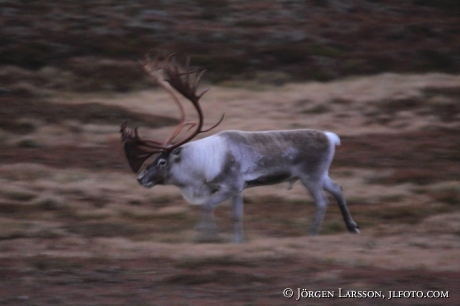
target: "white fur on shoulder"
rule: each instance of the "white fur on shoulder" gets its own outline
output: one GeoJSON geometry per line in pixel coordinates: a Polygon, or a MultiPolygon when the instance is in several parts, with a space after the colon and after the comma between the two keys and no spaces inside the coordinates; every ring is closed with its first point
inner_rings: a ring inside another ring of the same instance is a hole
{"type": "Polygon", "coordinates": [[[189,165],[194,168],[195,172],[201,172],[206,182],[212,181],[222,170],[225,160],[225,156],[228,150],[226,142],[218,135],[214,135],[194,142],[187,146],[187,153],[190,160],[189,165]]]}

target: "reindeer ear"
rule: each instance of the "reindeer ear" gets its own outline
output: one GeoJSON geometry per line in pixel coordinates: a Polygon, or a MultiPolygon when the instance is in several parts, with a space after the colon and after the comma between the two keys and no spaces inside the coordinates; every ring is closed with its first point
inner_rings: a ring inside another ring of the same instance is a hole
{"type": "Polygon", "coordinates": [[[182,147],[177,147],[179,148],[175,148],[171,153],[173,160],[176,162],[180,160],[182,152],[182,147]]]}
{"type": "Polygon", "coordinates": [[[176,156],[180,156],[182,152],[182,147],[177,147],[179,148],[175,148],[172,152],[172,154],[176,156]]]}
{"type": "Polygon", "coordinates": [[[124,150],[130,166],[134,173],[137,173],[142,165],[148,158],[154,154],[155,153],[147,152],[143,150],[142,151],[142,147],[134,146],[130,143],[125,143],[124,146],[124,150]]]}

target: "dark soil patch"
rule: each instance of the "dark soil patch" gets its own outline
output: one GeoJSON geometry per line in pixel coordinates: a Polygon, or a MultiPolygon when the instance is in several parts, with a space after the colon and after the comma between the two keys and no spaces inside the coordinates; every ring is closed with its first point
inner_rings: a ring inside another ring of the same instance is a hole
{"type": "Polygon", "coordinates": [[[33,131],[33,127],[23,123],[17,123],[18,119],[25,118],[30,118],[42,120],[48,123],[59,123],[68,120],[78,121],[83,123],[104,124],[120,124],[129,119],[131,124],[149,126],[154,128],[176,124],[178,121],[172,118],[161,116],[146,114],[142,114],[129,111],[129,104],[125,108],[117,106],[109,106],[96,103],[88,103],[73,105],[58,103],[52,103],[19,97],[4,97],[0,99],[0,127],[8,131],[19,133],[25,133],[33,131]]]}
{"type": "Polygon", "coordinates": [[[90,147],[56,146],[49,148],[34,148],[12,147],[4,147],[0,152],[0,163],[4,163],[8,164],[15,163],[35,163],[58,168],[83,168],[95,170],[131,171],[126,160],[123,150],[121,142],[115,141],[106,146],[90,147]]]}
{"type": "Polygon", "coordinates": [[[386,305],[390,302],[385,299],[373,299],[339,298],[339,287],[343,290],[380,290],[387,298],[389,290],[414,290],[426,292],[436,290],[449,291],[449,298],[429,299],[411,299],[403,298],[390,300],[391,305],[453,305],[460,303],[460,296],[457,291],[460,278],[459,272],[432,272],[424,270],[386,270],[367,267],[356,267],[352,268],[306,259],[284,258],[249,260],[250,265],[233,266],[213,264],[199,270],[178,267],[178,261],[165,258],[140,258],[127,260],[62,258],[41,256],[25,259],[14,259],[2,260],[0,267],[1,274],[0,301],[2,305],[180,305],[277,305],[323,303],[330,305],[386,305]],[[298,287],[309,291],[324,290],[334,292],[334,297],[319,299],[303,299],[296,301],[298,287]],[[293,288],[295,295],[290,299],[283,298],[282,292],[285,288],[293,288]],[[318,277],[320,273],[327,273],[335,270],[336,276],[329,279],[318,277]]]}
{"type": "Polygon", "coordinates": [[[361,135],[357,137],[342,137],[342,146],[338,147],[333,165],[378,169],[395,169],[394,175],[386,180],[388,184],[408,182],[414,182],[420,184],[426,184],[434,181],[455,180],[460,179],[460,140],[457,130],[447,129],[437,129],[429,131],[420,131],[408,133],[394,134],[361,135]]]}

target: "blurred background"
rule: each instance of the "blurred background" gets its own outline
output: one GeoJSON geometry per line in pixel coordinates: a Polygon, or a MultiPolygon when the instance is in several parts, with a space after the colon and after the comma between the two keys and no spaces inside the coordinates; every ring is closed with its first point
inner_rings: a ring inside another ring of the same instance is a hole
{"type": "Polygon", "coordinates": [[[309,0],[303,1],[196,1],[61,1],[57,4],[43,1],[2,1],[0,65],[18,69],[7,72],[3,66],[1,80],[4,86],[11,86],[20,80],[33,78],[41,81],[40,86],[86,91],[102,90],[127,91],[139,88],[143,76],[135,61],[149,49],[185,52],[193,57],[195,64],[209,70],[207,80],[214,83],[237,79],[253,79],[280,84],[291,81],[317,80],[327,81],[352,75],[367,75],[390,71],[401,73],[415,72],[420,73],[434,71],[452,73],[458,72],[460,63],[458,31],[459,5],[453,0],[427,1],[423,0],[403,1],[380,0],[360,1],[309,0]]]}
{"type": "Polygon", "coordinates": [[[0,5],[0,305],[281,305],[303,302],[311,304],[352,305],[452,305],[459,303],[460,209],[460,4],[455,0],[315,0],[293,1],[195,0],[173,1],[3,1],[0,5]],[[141,125],[141,136],[163,140],[177,122],[177,110],[141,69],[138,60],[151,51],[166,54],[173,52],[191,56],[192,66],[207,69],[202,82],[213,89],[201,100],[208,125],[225,113],[225,120],[215,131],[233,129],[254,130],[309,128],[335,131],[342,139],[329,175],[343,187],[350,211],[363,232],[358,236],[347,233],[336,203],[332,197],[320,236],[306,236],[314,211],[314,203],[299,184],[288,192],[284,185],[251,189],[245,192],[245,227],[247,243],[241,246],[230,243],[232,232],[231,208],[227,202],[215,209],[220,234],[214,243],[199,243],[194,227],[199,220],[200,208],[187,204],[176,188],[159,186],[149,190],[138,185],[122,153],[118,126],[127,119],[131,126],[141,125]],[[378,290],[387,295],[389,290],[450,291],[449,299],[405,299],[383,300],[338,298],[338,288],[349,290],[378,290]],[[336,298],[295,301],[281,296],[285,287],[335,291],[336,298]]]}

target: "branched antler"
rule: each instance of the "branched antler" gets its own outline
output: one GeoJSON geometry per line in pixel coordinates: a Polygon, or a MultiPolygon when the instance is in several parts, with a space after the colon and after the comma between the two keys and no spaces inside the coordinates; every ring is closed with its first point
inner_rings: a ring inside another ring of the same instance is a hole
{"type": "Polygon", "coordinates": [[[163,142],[141,140],[138,134],[138,126],[133,130],[126,130],[127,122],[122,123],[120,130],[124,144],[124,149],[130,165],[133,171],[137,172],[145,161],[154,154],[172,150],[190,141],[197,135],[212,130],[222,122],[224,114],[216,124],[203,131],[203,113],[199,101],[201,97],[210,89],[206,89],[197,96],[196,92],[201,78],[205,70],[189,70],[189,56],[186,61],[185,72],[181,73],[174,59],[174,54],[169,55],[161,64],[158,57],[152,62],[148,54],[144,58],[145,62],[142,65],[143,69],[154,79],[156,83],[168,92],[180,111],[180,122],[172,134],[163,142]],[[191,102],[198,114],[198,123],[195,123],[186,121],[186,115],[183,107],[175,91],[179,92],[183,96],[191,102]],[[181,132],[186,126],[190,126],[188,131],[195,127],[194,131],[188,136],[180,141],[175,143],[172,142],[181,132]],[[190,84],[190,75],[195,74],[194,79],[195,81],[193,85],[190,84]],[[171,57],[174,61],[171,65],[171,57]]]}

